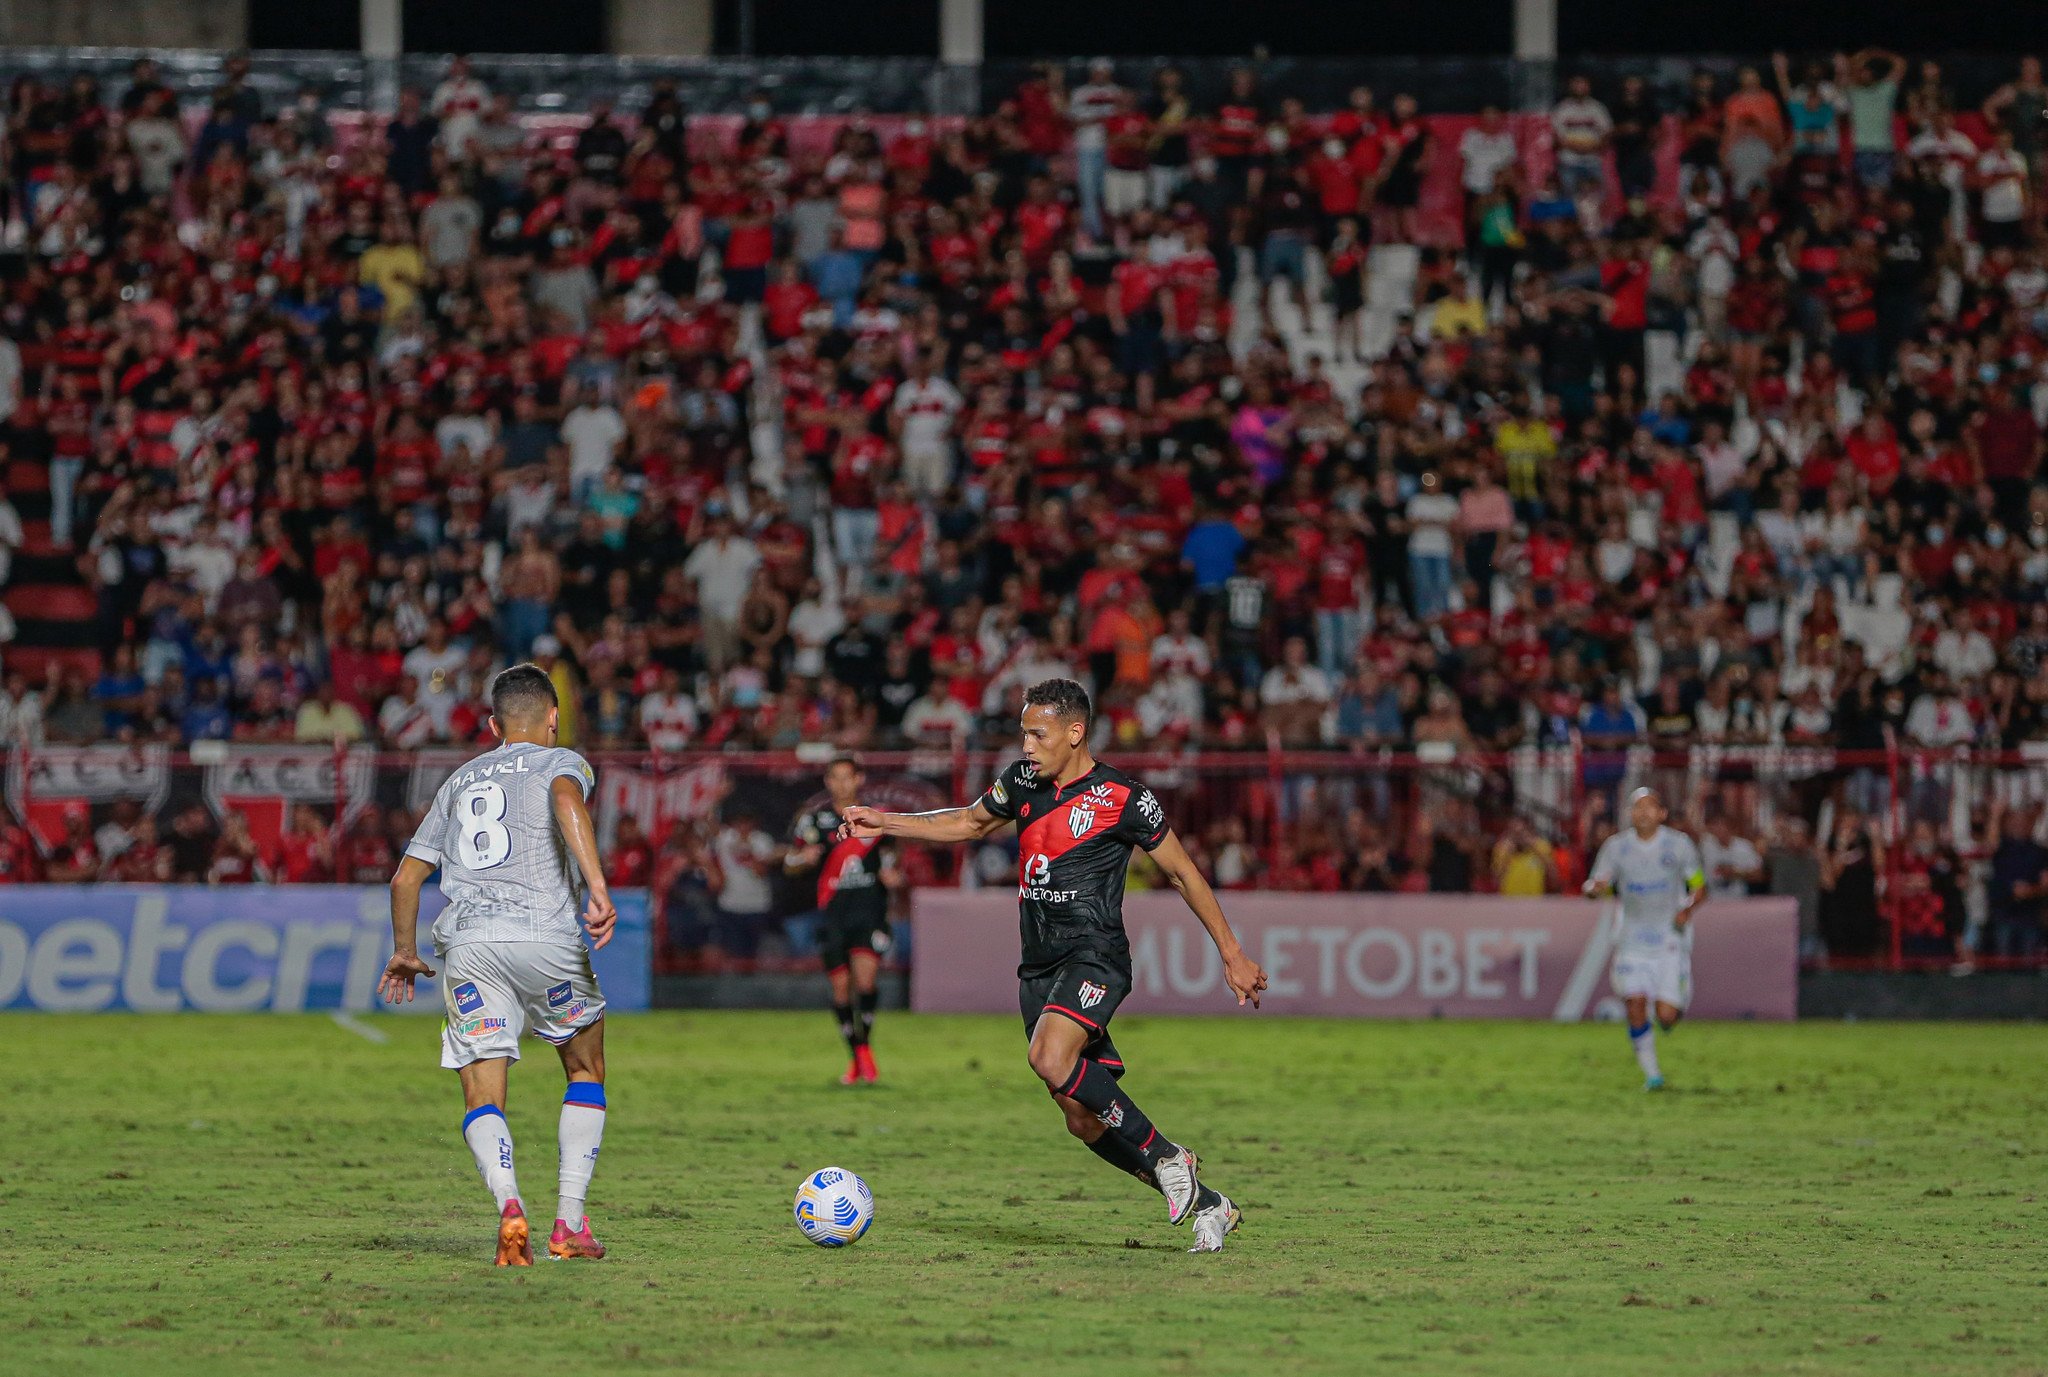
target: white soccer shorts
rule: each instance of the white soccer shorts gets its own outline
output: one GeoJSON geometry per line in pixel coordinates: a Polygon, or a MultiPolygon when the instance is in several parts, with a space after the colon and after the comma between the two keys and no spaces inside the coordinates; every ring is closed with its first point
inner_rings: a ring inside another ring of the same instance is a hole
{"type": "Polygon", "coordinates": [[[451,1070],[493,1057],[518,1060],[520,1035],[527,1030],[557,1046],[603,1017],[604,1003],[586,949],[580,944],[475,941],[454,946],[442,958],[441,979],[446,1009],[441,1066],[451,1070]]]}
{"type": "Polygon", "coordinates": [[[1611,964],[1611,982],[1614,993],[1625,999],[1639,996],[1684,1010],[1688,1004],[1691,992],[1690,953],[1680,946],[1661,951],[1623,950],[1617,952],[1611,964]]]}

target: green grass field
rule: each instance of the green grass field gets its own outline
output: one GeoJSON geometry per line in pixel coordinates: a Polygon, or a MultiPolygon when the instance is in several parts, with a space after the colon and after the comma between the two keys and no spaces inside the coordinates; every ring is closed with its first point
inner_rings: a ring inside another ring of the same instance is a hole
{"type": "MultiPolygon", "coordinates": [[[[610,1035],[612,1120],[590,1205],[607,1261],[494,1270],[491,1207],[460,1140],[455,1079],[436,1068],[437,1023],[395,1015],[366,1021],[392,1036],[379,1046],[323,1017],[0,1016],[17,1068],[0,1110],[0,1372],[50,1374],[385,1372],[1024,1373],[2039,1373],[2047,1371],[2048,1028],[1935,1025],[1688,1026],[1663,1044],[1674,1092],[1647,1098],[1615,1027],[1120,1019],[1135,1096],[1248,1211],[1225,1255],[1192,1257],[1158,1201],[1075,1145],[1029,1072],[1011,1019],[883,1016],[877,1043],[885,1084],[841,1091],[833,1032],[824,1014],[643,1015],[614,1020],[610,1035]],[[789,1202],[802,1173],[832,1163],[862,1172],[879,1200],[876,1226],[850,1250],[815,1249],[793,1227],[789,1202]]],[[[509,1108],[531,1213],[552,1218],[559,1071],[546,1046],[530,1043],[509,1108]]]]}

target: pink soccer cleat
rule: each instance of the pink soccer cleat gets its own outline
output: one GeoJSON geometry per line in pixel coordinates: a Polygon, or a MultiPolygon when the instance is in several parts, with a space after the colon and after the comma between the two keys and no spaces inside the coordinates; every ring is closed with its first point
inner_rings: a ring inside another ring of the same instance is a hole
{"type": "Polygon", "coordinates": [[[578,1229],[572,1232],[566,1221],[558,1218],[554,1224],[548,1246],[549,1255],[553,1260],[576,1259],[600,1259],[605,1256],[605,1249],[594,1237],[587,1218],[582,1221],[578,1229]]]}

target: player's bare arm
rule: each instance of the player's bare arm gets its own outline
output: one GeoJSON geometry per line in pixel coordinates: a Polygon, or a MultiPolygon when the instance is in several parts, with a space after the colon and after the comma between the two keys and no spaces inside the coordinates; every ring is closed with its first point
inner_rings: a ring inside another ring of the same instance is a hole
{"type": "Polygon", "coordinates": [[[551,787],[553,810],[564,840],[584,879],[588,897],[584,920],[593,949],[600,949],[609,942],[618,918],[602,869],[593,825],[580,786],[571,778],[564,776],[555,779],[551,787]]]}
{"type": "Polygon", "coordinates": [[[892,836],[915,842],[958,843],[981,839],[1007,826],[1010,820],[996,817],[978,801],[968,806],[920,813],[888,813],[858,804],[850,805],[844,812],[838,836],[842,839],[870,839],[883,836],[892,836]]]}
{"type": "Polygon", "coordinates": [[[1223,961],[1226,983],[1241,1007],[1248,999],[1256,1009],[1269,980],[1264,970],[1244,952],[1210,885],[1171,829],[1150,855],[1170,884],[1179,893],[1213,940],[1223,961]]]}
{"type": "Polygon", "coordinates": [[[390,883],[394,952],[379,982],[379,994],[388,1003],[410,1002],[415,996],[414,981],[419,977],[433,978],[437,972],[419,957],[417,941],[418,914],[421,891],[434,869],[417,857],[407,856],[401,862],[390,883]]]}

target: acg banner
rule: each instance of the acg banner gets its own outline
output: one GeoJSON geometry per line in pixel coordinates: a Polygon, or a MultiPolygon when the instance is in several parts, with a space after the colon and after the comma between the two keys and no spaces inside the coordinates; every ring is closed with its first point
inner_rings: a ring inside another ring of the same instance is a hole
{"type": "Polygon", "coordinates": [[[347,827],[375,793],[376,763],[375,749],[361,745],[338,755],[330,745],[252,745],[226,742],[214,762],[207,767],[204,779],[205,798],[217,817],[225,818],[229,811],[243,813],[258,844],[273,855],[289,825],[289,808],[300,803],[330,806],[341,800],[340,826],[347,827]]]}
{"type": "MultiPolygon", "coordinates": [[[[188,886],[52,885],[0,888],[0,1008],[57,1011],[366,1011],[381,1007],[374,988],[390,953],[388,890],[381,886],[261,886],[233,889],[188,886]]],[[[646,891],[614,890],[620,918],[613,938],[592,960],[609,1008],[622,1011],[646,1009],[649,1003],[651,938],[646,891]]],[[[432,885],[422,894],[421,936],[446,902],[432,885]]],[[[414,1008],[440,1011],[439,981],[422,981],[414,1008]]]]}
{"type": "MultiPolygon", "coordinates": [[[[1608,980],[1614,932],[1605,906],[1578,899],[1233,892],[1220,897],[1245,949],[1269,974],[1263,1008],[1286,1015],[1552,1019],[1570,1021],[1615,1012],[1608,980]]],[[[1007,891],[919,889],[915,895],[912,1007],[931,1012],[1007,1012],[1014,1008],[1017,910],[1007,891]]],[[[1794,1019],[1797,1005],[1797,911],[1791,898],[1708,900],[1694,919],[1691,1013],[1706,1018],[1794,1019]]],[[[1124,911],[1133,956],[1133,992],[1121,1008],[1132,1013],[1220,1013],[1235,1010],[1215,947],[1176,894],[1130,895],[1124,911]]]]}
{"type": "Polygon", "coordinates": [[[119,799],[137,800],[152,815],[162,807],[170,788],[170,755],[166,746],[48,746],[7,753],[6,790],[13,812],[29,827],[44,850],[56,846],[64,836],[66,809],[119,799]]]}

